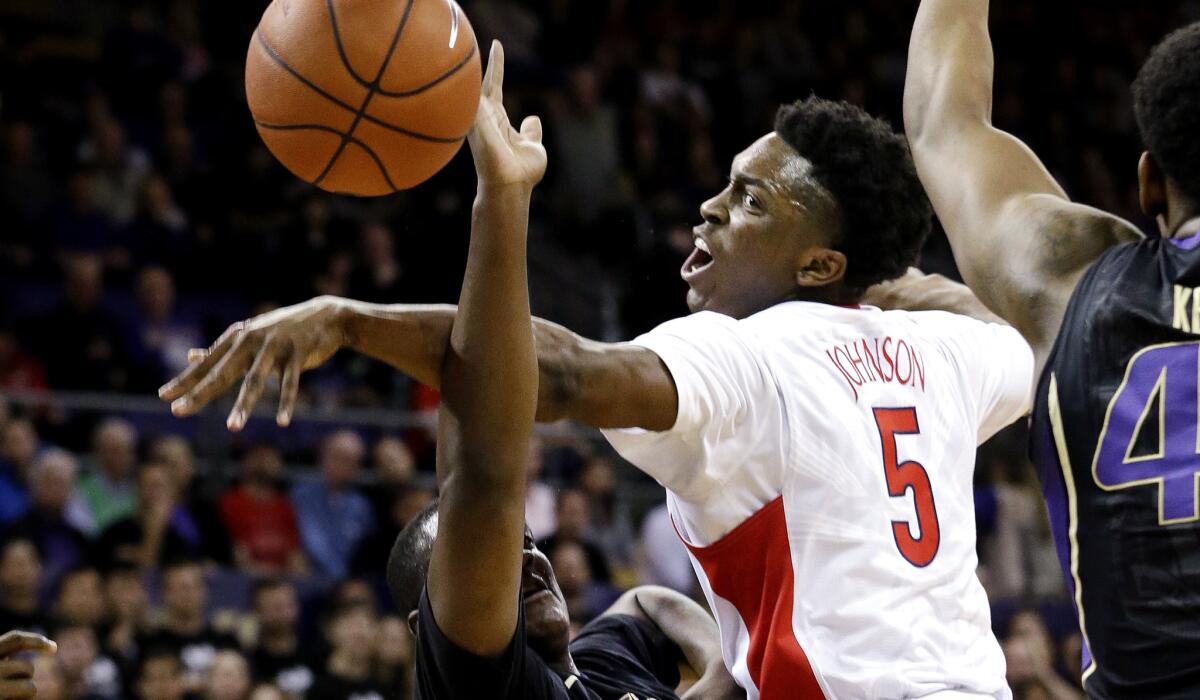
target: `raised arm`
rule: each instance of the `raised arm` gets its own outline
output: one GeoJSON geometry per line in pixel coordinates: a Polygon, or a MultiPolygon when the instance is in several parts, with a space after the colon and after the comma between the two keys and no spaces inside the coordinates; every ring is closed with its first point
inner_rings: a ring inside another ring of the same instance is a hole
{"type": "Polygon", "coordinates": [[[439,525],[429,564],[427,594],[439,626],[448,638],[467,651],[486,656],[498,654],[508,646],[516,629],[524,532],[525,468],[536,407],[537,371],[530,320],[526,263],[526,242],[530,196],[546,168],[540,121],[528,117],[518,133],[510,125],[502,103],[503,54],[497,42],[492,49],[476,122],[469,139],[479,178],[460,311],[451,328],[441,370],[443,402],[439,413],[437,467],[439,490],[439,525]]]}
{"type": "MultiPolygon", "coordinates": [[[[386,363],[433,388],[441,388],[441,372],[451,328],[458,311],[455,306],[379,305],[331,297],[320,297],[294,306],[283,308],[232,326],[208,350],[196,351],[194,364],[160,390],[161,397],[171,402],[176,415],[192,415],[222,394],[245,375],[241,391],[227,424],[234,430],[242,428],[271,376],[283,374],[277,422],[287,426],[294,411],[301,373],[325,363],[339,348],[351,349],[386,363]]],[[[569,418],[599,428],[633,427],[664,431],[674,424],[677,398],[674,381],[656,354],[642,347],[589,341],[559,325],[534,318],[533,327],[540,374],[537,420],[547,423],[569,418]]]]}
{"type": "Polygon", "coordinates": [[[1107,247],[1139,236],[1132,224],[1093,208],[1073,203],[1028,146],[992,126],[993,54],[987,27],[989,0],[922,0],[911,40],[904,104],[905,126],[921,180],[949,237],[962,276],[985,304],[1020,330],[1043,360],[1054,340],[1069,298],[1082,273],[1107,247]]]}

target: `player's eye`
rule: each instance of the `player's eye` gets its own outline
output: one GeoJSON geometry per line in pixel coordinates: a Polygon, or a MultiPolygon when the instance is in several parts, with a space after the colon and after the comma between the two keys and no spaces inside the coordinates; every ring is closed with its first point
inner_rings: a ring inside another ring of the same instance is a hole
{"type": "Polygon", "coordinates": [[[748,208],[753,209],[760,209],[760,203],[756,197],[752,194],[747,192],[743,196],[743,205],[748,208]]]}

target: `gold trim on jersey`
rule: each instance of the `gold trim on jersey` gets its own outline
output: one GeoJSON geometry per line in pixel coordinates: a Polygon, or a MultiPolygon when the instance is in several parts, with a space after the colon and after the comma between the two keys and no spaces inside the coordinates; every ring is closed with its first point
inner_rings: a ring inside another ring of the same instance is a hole
{"type": "MultiPolygon", "coordinates": [[[[1079,573],[1078,516],[1077,493],[1067,445],[1058,394],[1056,374],[1052,373],[1048,393],[1048,409],[1053,438],[1057,452],[1068,500],[1068,537],[1070,549],[1070,571],[1074,585],[1075,594],[1074,599],[1081,633],[1089,651],[1093,649],[1088,636],[1082,599],[1082,585],[1079,573]]],[[[1093,655],[1092,663],[1083,671],[1081,681],[1085,683],[1096,670],[1096,662],[1093,655]]]]}

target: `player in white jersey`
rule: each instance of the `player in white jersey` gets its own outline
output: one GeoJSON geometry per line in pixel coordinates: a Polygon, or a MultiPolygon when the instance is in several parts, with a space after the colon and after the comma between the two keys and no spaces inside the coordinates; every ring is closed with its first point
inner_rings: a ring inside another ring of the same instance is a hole
{"type": "MultiPolygon", "coordinates": [[[[571,418],[607,430],[617,449],[668,488],[670,510],[720,622],[725,663],[751,698],[1008,698],[1002,653],[991,632],[987,602],[977,580],[972,485],[975,444],[1025,411],[1032,384],[1032,357],[1012,329],[945,314],[887,313],[857,306],[870,286],[901,276],[916,257],[929,227],[930,211],[903,138],[852,105],[812,98],[780,109],[775,129],[735,158],[728,187],[702,205],[695,250],[682,269],[694,315],[668,323],[632,344],[595,344],[551,323],[534,322],[540,373],[538,418],[571,418]]],[[[235,325],[185,373],[159,392],[181,416],[193,413],[246,374],[228,425],[240,430],[272,374],[283,374],[278,422],[290,422],[300,373],[345,347],[369,354],[436,388],[455,311],[449,307],[378,306],[322,297],[235,325]]]]}

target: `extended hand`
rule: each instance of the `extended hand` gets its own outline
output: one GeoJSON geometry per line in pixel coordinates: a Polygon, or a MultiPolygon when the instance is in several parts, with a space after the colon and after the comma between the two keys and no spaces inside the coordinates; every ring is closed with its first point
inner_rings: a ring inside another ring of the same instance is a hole
{"type": "Polygon", "coordinates": [[[58,646],[52,641],[40,635],[18,631],[11,631],[0,636],[0,700],[11,700],[36,698],[37,690],[32,680],[34,670],[32,663],[24,659],[13,659],[14,655],[27,652],[54,654],[58,646]]]}
{"type": "Polygon", "coordinates": [[[513,128],[503,106],[504,54],[500,42],[493,41],[475,123],[468,138],[481,185],[494,186],[521,185],[531,188],[539,183],[544,175],[547,163],[546,151],[542,143],[542,124],[538,117],[530,116],[523,121],[519,132],[513,128]]]}
{"type": "Polygon", "coordinates": [[[346,341],[341,322],[344,301],[331,297],[320,297],[303,303],[273,311],[233,325],[208,350],[196,351],[191,366],[159,390],[160,398],[173,402],[171,408],[176,416],[191,416],[225,391],[244,375],[245,379],[226,424],[232,430],[241,430],[270,378],[278,373],[282,375],[277,421],[280,426],[288,425],[293,414],[298,393],[300,373],[326,362],[346,341]]]}

